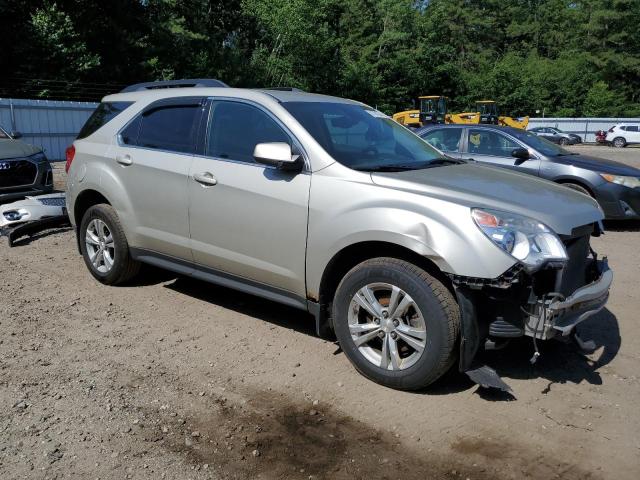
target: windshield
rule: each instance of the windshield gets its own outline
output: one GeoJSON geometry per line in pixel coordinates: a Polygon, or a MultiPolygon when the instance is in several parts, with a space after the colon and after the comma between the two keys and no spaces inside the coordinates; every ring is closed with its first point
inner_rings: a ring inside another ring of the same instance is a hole
{"type": "Polygon", "coordinates": [[[510,133],[528,145],[546,156],[559,156],[572,155],[572,153],[549,141],[544,138],[527,131],[516,131],[518,132],[511,131],[510,133]]]}
{"type": "Polygon", "coordinates": [[[338,162],[352,169],[370,171],[382,170],[393,171],[417,169],[449,163],[463,163],[452,159],[445,158],[436,150],[420,138],[379,111],[361,105],[325,102],[287,102],[282,104],[329,154],[338,162]]]}

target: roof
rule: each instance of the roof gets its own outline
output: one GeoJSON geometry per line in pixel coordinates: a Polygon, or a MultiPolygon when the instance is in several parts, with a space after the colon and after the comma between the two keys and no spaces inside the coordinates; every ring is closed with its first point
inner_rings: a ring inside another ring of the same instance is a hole
{"type": "Polygon", "coordinates": [[[293,102],[327,102],[363,105],[359,102],[343,98],[292,90],[252,89],[221,87],[191,87],[177,88],[158,88],[121,92],[104,97],[103,101],[151,101],[184,96],[209,97],[213,96],[224,97],[233,97],[258,100],[267,97],[280,103],[293,102]]]}
{"type": "Polygon", "coordinates": [[[507,132],[512,134],[525,132],[525,130],[519,129],[513,127],[497,125],[489,124],[431,124],[420,128],[414,133],[418,134],[437,128],[465,128],[463,127],[478,129],[486,129],[497,130],[507,132]]]}

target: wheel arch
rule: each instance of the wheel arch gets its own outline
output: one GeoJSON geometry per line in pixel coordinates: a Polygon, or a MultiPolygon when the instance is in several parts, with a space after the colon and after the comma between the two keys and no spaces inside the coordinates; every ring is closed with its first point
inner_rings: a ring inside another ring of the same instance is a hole
{"type": "Polygon", "coordinates": [[[319,288],[318,296],[315,300],[319,308],[316,314],[316,330],[319,335],[326,335],[332,328],[330,316],[331,304],[335,293],[340,282],[347,272],[357,265],[369,259],[382,257],[395,258],[409,262],[423,269],[428,273],[442,282],[449,291],[455,296],[453,285],[448,276],[430,259],[404,246],[395,243],[383,241],[362,241],[346,246],[334,254],[323,270],[319,288]]]}
{"type": "Polygon", "coordinates": [[[592,185],[588,182],[581,178],[564,176],[554,179],[554,182],[561,184],[565,184],[570,183],[578,185],[584,188],[588,191],[592,198],[596,198],[594,189],[592,185]]]}
{"type": "MultiPolygon", "coordinates": [[[[88,209],[95,205],[104,203],[111,205],[113,204],[101,193],[93,189],[86,189],[79,193],[74,201],[73,212],[73,216],[75,221],[76,233],[79,231],[82,220],[82,218],[88,209]]],[[[80,238],[78,234],[76,234],[77,246],[80,252],[80,238]]]]}

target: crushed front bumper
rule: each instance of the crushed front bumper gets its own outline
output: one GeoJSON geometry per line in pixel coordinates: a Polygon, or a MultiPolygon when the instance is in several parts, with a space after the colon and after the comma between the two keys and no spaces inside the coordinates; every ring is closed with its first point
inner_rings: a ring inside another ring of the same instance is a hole
{"type": "Polygon", "coordinates": [[[592,282],[576,290],[570,295],[565,298],[556,296],[539,300],[534,311],[525,321],[525,335],[545,340],[559,335],[566,336],[570,334],[578,324],[601,311],[607,303],[609,292],[613,279],[613,271],[609,268],[606,259],[598,262],[599,277],[592,282]]]}

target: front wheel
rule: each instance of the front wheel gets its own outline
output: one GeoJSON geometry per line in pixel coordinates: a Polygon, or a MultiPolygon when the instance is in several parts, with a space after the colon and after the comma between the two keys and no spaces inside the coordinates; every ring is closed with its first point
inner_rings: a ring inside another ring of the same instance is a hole
{"type": "Polygon", "coordinates": [[[457,303],[449,290],[439,281],[423,270],[406,261],[390,258],[376,258],[361,263],[348,272],[339,285],[333,303],[333,316],[336,335],[343,351],[358,371],[373,381],[389,387],[406,390],[415,390],[423,388],[435,381],[449,369],[455,360],[455,346],[460,326],[460,315],[457,303]]]}

